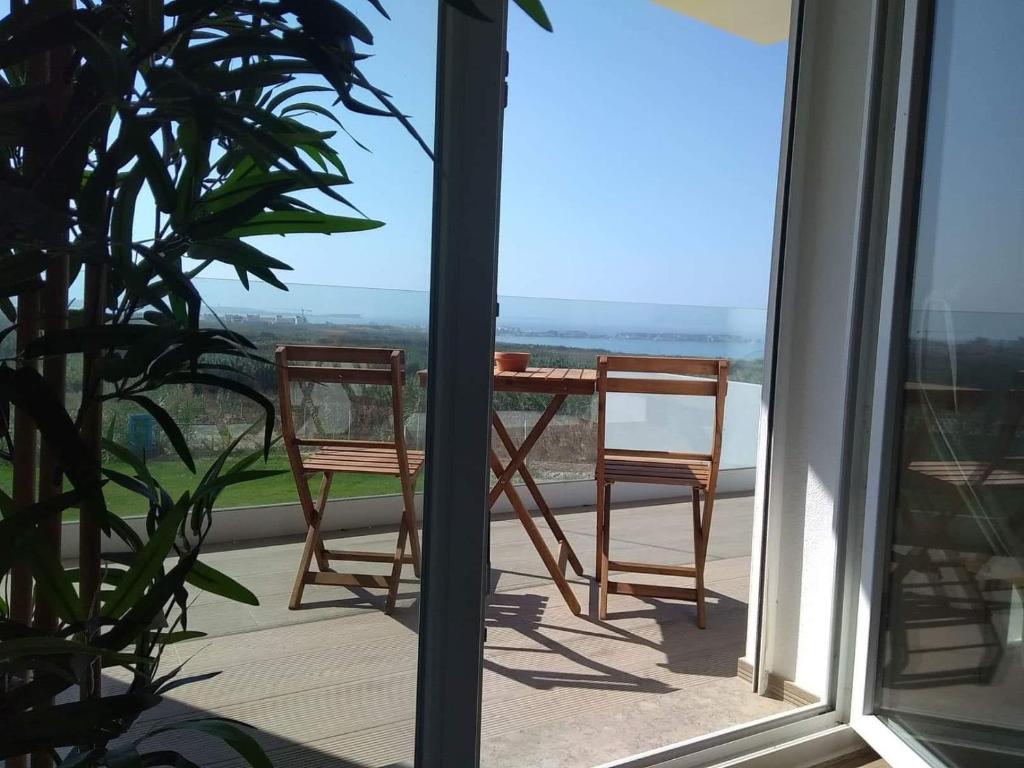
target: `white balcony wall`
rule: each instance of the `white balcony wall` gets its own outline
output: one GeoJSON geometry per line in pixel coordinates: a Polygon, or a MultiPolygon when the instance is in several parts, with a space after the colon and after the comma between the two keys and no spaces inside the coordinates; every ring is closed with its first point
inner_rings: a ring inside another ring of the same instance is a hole
{"type": "MultiPolygon", "coordinates": [[[[608,395],[606,437],[608,447],[653,450],[707,452],[711,446],[714,417],[714,399],[709,397],[693,397],[612,393],[608,395]]],[[[731,381],[727,391],[721,464],[722,469],[753,468],[756,463],[757,433],[761,394],[761,385],[731,381]]]]}

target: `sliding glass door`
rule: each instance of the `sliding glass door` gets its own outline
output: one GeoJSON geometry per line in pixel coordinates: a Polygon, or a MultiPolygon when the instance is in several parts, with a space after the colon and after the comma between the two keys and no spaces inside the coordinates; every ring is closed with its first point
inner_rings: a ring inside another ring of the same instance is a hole
{"type": "Polygon", "coordinates": [[[865,701],[879,745],[895,734],[924,764],[983,767],[1024,765],[1024,129],[1024,46],[1024,4],[1012,1],[941,0],[912,10],[913,70],[901,98],[909,118],[899,227],[890,227],[895,243],[890,283],[893,310],[886,394],[875,402],[881,451],[876,457],[878,510],[873,568],[878,606],[868,640],[870,650],[865,669],[865,701]]]}

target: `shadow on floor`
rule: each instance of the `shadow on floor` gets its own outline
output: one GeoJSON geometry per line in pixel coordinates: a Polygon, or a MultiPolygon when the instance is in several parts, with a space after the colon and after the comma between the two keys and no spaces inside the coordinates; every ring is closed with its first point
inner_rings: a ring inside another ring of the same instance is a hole
{"type": "Polygon", "coordinates": [[[485,618],[489,640],[485,649],[484,669],[536,689],[577,688],[646,693],[669,693],[679,689],[658,679],[642,676],[604,662],[573,647],[569,642],[591,639],[599,643],[621,643],[660,654],[665,660],[657,665],[673,673],[721,677],[735,677],[735,661],[742,653],[745,631],[746,605],[731,598],[709,591],[709,624],[720,621],[719,629],[700,630],[695,623],[695,608],[691,604],[645,598],[637,600],[638,608],[617,614],[608,621],[598,621],[587,616],[577,616],[562,624],[544,620],[549,597],[533,594],[496,593],[489,596],[485,618]],[[628,619],[646,619],[658,625],[657,638],[629,630],[616,622],[628,619]],[[703,652],[693,653],[692,646],[710,636],[716,640],[710,648],[703,642],[703,652]],[[520,659],[537,659],[536,663],[521,664],[520,659]]]}
{"type": "MultiPolygon", "coordinates": [[[[173,706],[173,716],[167,717],[163,710],[166,704],[144,714],[124,738],[112,743],[112,747],[130,741],[139,742],[137,748],[140,755],[164,753],[163,761],[154,765],[172,765],[170,753],[179,753],[193,764],[205,768],[240,768],[251,764],[240,753],[220,739],[199,730],[187,728],[188,721],[207,721],[220,715],[176,702],[167,701],[173,706]],[[175,730],[159,732],[173,723],[175,730]]],[[[274,766],[301,766],[305,768],[371,768],[381,765],[380,760],[370,763],[343,758],[317,749],[314,745],[298,742],[255,728],[235,723],[258,743],[274,766]]],[[[104,675],[103,688],[107,695],[120,691],[126,687],[124,681],[113,679],[104,675]]],[[[407,762],[389,763],[387,768],[405,768],[412,765],[411,759],[407,762]]],[[[217,685],[215,682],[203,680],[193,684],[217,685]]],[[[408,753],[412,753],[410,733],[408,753]]]]}

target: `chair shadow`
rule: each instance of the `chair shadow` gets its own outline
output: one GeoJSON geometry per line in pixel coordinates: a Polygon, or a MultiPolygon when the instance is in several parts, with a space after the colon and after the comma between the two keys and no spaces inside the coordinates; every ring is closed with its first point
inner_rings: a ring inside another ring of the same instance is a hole
{"type": "MultiPolygon", "coordinates": [[[[304,598],[302,603],[294,610],[300,612],[326,609],[331,608],[361,608],[383,611],[386,603],[387,596],[385,592],[367,590],[360,587],[343,587],[351,593],[350,597],[311,600],[304,598]]],[[[392,616],[411,611],[418,613],[419,593],[418,591],[399,592],[397,596],[398,603],[392,616]],[[407,604],[402,602],[412,600],[407,604]]],[[[419,583],[409,580],[403,579],[401,583],[419,583]]],[[[324,615],[324,619],[332,617],[324,615]]]]}
{"type": "Polygon", "coordinates": [[[894,557],[896,567],[891,575],[890,587],[898,596],[890,613],[888,633],[890,650],[889,657],[883,667],[885,685],[894,689],[912,690],[961,684],[989,685],[1001,667],[1005,649],[993,622],[993,611],[1002,608],[1009,609],[986,593],[986,586],[996,591],[1009,591],[1013,586],[996,581],[980,585],[970,573],[951,558],[939,563],[934,563],[928,550],[915,549],[894,557]],[[935,660],[929,664],[921,663],[927,656],[935,660]]]}
{"type": "Polygon", "coordinates": [[[536,689],[573,688],[665,694],[679,689],[661,679],[621,668],[575,647],[571,640],[578,640],[593,647],[595,643],[622,644],[655,652],[663,658],[655,665],[673,674],[730,677],[736,676],[736,659],[742,654],[745,637],[746,604],[709,591],[709,624],[713,625],[716,612],[724,622],[731,637],[723,637],[699,653],[692,653],[692,642],[715,630],[700,630],[695,623],[695,607],[684,603],[651,599],[637,600],[644,607],[616,614],[607,621],[600,621],[584,615],[571,617],[565,623],[555,623],[545,618],[550,598],[535,594],[493,593],[488,598],[484,623],[489,636],[485,649],[484,669],[536,689]],[[617,625],[615,619],[650,619],[659,630],[649,636],[617,625]],[[514,639],[507,645],[494,636],[507,637],[510,630],[514,639]],[[517,656],[532,660],[521,665],[515,661],[517,656]]]}

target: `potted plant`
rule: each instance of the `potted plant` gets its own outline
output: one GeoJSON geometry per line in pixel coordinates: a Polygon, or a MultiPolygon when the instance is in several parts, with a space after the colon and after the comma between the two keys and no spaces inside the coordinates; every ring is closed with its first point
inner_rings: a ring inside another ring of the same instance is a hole
{"type": "MultiPolygon", "coordinates": [[[[245,287],[254,278],[285,289],[279,274],[290,267],[245,241],[249,235],[354,232],[382,225],[355,211],[338,189],[350,183],[331,132],[311,124],[310,115],[338,122],[331,100],[351,111],[399,119],[422,144],[409,122],[361,72],[358,44],[371,45],[372,33],[354,12],[335,0],[83,0],[79,3],[40,0],[15,4],[0,24],[0,308],[9,323],[0,333],[0,458],[12,468],[13,484],[0,495],[0,646],[0,756],[16,767],[31,752],[34,765],[193,765],[172,751],[147,752],[140,739],[121,739],[138,716],[187,679],[159,668],[166,645],[202,634],[188,624],[188,591],[202,589],[250,604],[257,600],[247,588],[203,562],[201,555],[217,498],[224,489],[272,473],[259,467],[273,440],[274,407],[248,379],[258,358],[249,339],[224,327],[200,325],[202,298],[193,280],[213,263],[231,265],[245,287]],[[260,448],[239,453],[239,437],[180,496],[168,493],[141,457],[105,433],[104,405],[126,404],[151,416],[184,466],[197,469],[184,431],[156,394],[197,388],[223,391],[255,403],[262,410],[260,448]],[[146,519],[142,536],[107,508],[105,492],[113,483],[133,492],[146,519]],[[65,514],[80,514],[81,536],[77,568],[60,561],[60,521],[65,514]],[[109,665],[128,669],[132,680],[124,692],[103,690],[100,671],[109,665]],[[84,280],[84,306],[68,312],[68,285],[84,280]],[[81,369],[77,392],[68,387],[68,361],[81,369]],[[104,553],[113,538],[124,542],[128,555],[104,553]],[[130,472],[104,467],[104,455],[117,458],[130,472]]],[[[237,723],[205,717],[167,727],[198,729],[228,742],[250,765],[270,765],[254,739],[237,723]]],[[[532,16],[547,23],[537,0],[517,0],[532,16]]],[[[471,0],[447,1],[479,16],[471,0]]]]}

